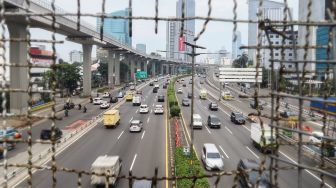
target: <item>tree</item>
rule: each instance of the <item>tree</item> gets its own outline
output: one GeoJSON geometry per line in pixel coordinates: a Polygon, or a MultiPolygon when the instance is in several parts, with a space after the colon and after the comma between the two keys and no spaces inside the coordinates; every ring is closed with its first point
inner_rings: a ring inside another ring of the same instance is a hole
{"type": "Polygon", "coordinates": [[[248,55],[245,53],[243,53],[243,54],[237,57],[238,58],[233,61],[233,65],[231,65],[235,68],[245,68],[247,67],[248,59],[248,55]]]}
{"type": "Polygon", "coordinates": [[[103,82],[106,83],[108,82],[108,59],[105,57],[101,57],[99,60],[99,68],[98,66],[97,70],[100,74],[103,82]]]}

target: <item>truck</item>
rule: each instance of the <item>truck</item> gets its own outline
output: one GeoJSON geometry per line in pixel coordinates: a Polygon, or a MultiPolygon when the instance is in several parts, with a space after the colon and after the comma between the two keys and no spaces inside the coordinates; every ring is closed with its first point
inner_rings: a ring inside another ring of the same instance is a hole
{"type": "MultiPolygon", "coordinates": [[[[268,124],[263,124],[263,130],[261,124],[257,123],[251,123],[251,139],[254,146],[262,152],[272,152],[274,148],[274,145],[272,145],[271,128],[268,124]]],[[[273,139],[275,139],[275,131],[273,131],[273,139]]]]}
{"type": "Polygon", "coordinates": [[[107,128],[114,128],[120,124],[120,115],[118,110],[108,110],[110,111],[106,111],[103,115],[103,125],[107,128]]]}
{"type": "Polygon", "coordinates": [[[207,95],[207,90],[203,89],[200,91],[200,99],[206,99],[207,95]]]}
{"type": "MultiPolygon", "coordinates": [[[[321,101],[311,101],[310,104],[310,110],[312,111],[316,111],[323,114],[326,113],[328,115],[336,116],[336,97],[329,97],[325,99],[329,101],[334,101],[330,103],[324,103],[321,101]]],[[[319,100],[324,100],[324,97],[316,97],[312,99],[319,100]]]]}
{"type": "Polygon", "coordinates": [[[121,171],[122,166],[122,162],[119,156],[111,156],[105,155],[103,156],[98,156],[91,166],[91,172],[95,173],[91,175],[91,185],[98,186],[106,185],[106,184],[110,185],[114,187],[115,186],[118,179],[118,177],[121,171]],[[108,183],[107,180],[107,175],[108,177],[108,183]]]}

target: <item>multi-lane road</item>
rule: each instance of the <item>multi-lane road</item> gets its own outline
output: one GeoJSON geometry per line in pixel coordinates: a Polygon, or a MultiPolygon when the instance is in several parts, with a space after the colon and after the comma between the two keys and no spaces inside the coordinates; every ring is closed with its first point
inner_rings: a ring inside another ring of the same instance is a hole
{"type": "MultiPolygon", "coordinates": [[[[200,157],[203,144],[206,143],[214,143],[219,149],[224,161],[225,171],[236,170],[237,166],[239,160],[245,158],[253,159],[261,161],[265,156],[258,151],[252,144],[250,138],[250,126],[248,122],[246,125],[235,125],[230,120],[230,115],[232,111],[238,111],[246,113],[254,111],[249,106],[249,99],[243,99],[239,101],[235,100],[230,102],[226,101],[218,102],[219,91],[207,84],[204,78],[196,78],[195,85],[195,100],[194,113],[200,114],[202,118],[204,126],[202,130],[194,130],[194,142],[196,151],[200,157]],[[209,114],[214,114],[221,119],[222,127],[219,129],[211,129],[205,125],[209,114]],[[211,102],[217,102],[219,105],[219,111],[210,111],[207,105],[211,102]],[[208,95],[207,100],[203,100],[199,99],[200,92],[200,88],[208,90],[208,95]],[[200,80],[203,80],[204,84],[200,84],[200,80]]],[[[298,179],[297,170],[287,170],[285,171],[280,171],[278,181],[280,187],[298,187],[298,179]]],[[[318,174],[316,174],[312,171],[305,170],[302,177],[303,187],[318,187],[321,182],[318,174]]],[[[279,158],[292,162],[297,162],[297,150],[289,146],[281,146],[279,150],[279,158]]],[[[190,77],[187,77],[184,82],[187,83],[187,87],[183,87],[181,83],[177,83],[175,87],[176,89],[181,88],[183,89],[183,94],[177,94],[180,104],[183,97],[186,97],[187,93],[191,91],[191,84],[188,84],[190,77]]],[[[190,125],[190,107],[182,107],[182,116],[186,125],[190,125]]],[[[234,176],[222,178],[220,183],[221,187],[226,186],[232,186],[233,184],[234,176]]],[[[336,181],[326,177],[327,182],[326,187],[335,187],[336,181]]],[[[310,165],[315,165],[311,160],[304,158],[303,162],[310,165]]],[[[185,126],[187,137],[190,132],[189,126],[185,126]]],[[[266,166],[269,165],[269,159],[266,157],[266,166]]],[[[279,166],[284,166],[287,164],[279,162],[279,166]]],[[[214,182],[216,178],[210,179],[210,183],[214,182]]],[[[235,97],[238,98],[237,94],[235,97]]]]}

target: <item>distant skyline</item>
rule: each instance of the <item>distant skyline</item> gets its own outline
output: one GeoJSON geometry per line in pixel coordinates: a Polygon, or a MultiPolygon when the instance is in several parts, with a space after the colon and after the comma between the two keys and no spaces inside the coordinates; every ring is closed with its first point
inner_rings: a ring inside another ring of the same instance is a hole
{"type": "MultiPolygon", "coordinates": [[[[133,38],[132,36],[133,44],[142,43],[146,44],[147,49],[147,53],[153,52],[166,49],[166,21],[159,21],[158,34],[153,33],[155,26],[154,21],[133,20],[133,38]]],[[[214,51],[218,50],[223,46],[231,52],[233,24],[230,22],[212,22],[210,21],[205,32],[196,44],[207,47],[207,50],[214,51]]],[[[212,17],[228,18],[233,19],[233,14],[232,10],[233,6],[233,1],[212,0],[212,17]]],[[[133,1],[133,16],[155,16],[155,4],[153,0],[133,1]]],[[[81,44],[65,41],[64,44],[56,44],[57,55],[67,61],[69,60],[69,52],[73,50],[82,50],[81,44]]],[[[163,1],[159,1],[159,17],[175,17],[176,9],[176,1],[168,0],[163,1]]],[[[101,1],[97,1],[93,2],[81,3],[81,13],[101,13],[101,1]]],[[[128,1],[120,0],[114,0],[113,3],[110,1],[106,1],[106,12],[112,12],[118,10],[124,9],[128,7],[128,1]]],[[[77,9],[77,0],[57,0],[56,4],[68,12],[76,13],[77,9]]],[[[247,19],[247,14],[248,12],[246,0],[237,0],[238,6],[237,11],[238,15],[238,19],[247,19]]],[[[201,16],[206,17],[207,13],[207,0],[201,0],[196,2],[196,16],[201,16]]],[[[51,39],[51,33],[43,30],[33,28],[35,29],[31,29],[32,38],[47,39],[51,39]]],[[[247,44],[247,24],[238,24],[238,30],[241,31],[243,44],[247,44]]],[[[96,21],[96,17],[83,17],[82,19],[92,25],[95,30],[96,21]]],[[[199,33],[203,26],[204,21],[196,20],[195,29],[196,35],[199,33]]],[[[291,0],[289,5],[294,8],[294,18],[297,18],[297,11],[298,3],[291,0]]],[[[56,40],[65,40],[65,36],[56,34],[56,40]]],[[[96,48],[94,47],[92,53],[95,58],[96,48]]],[[[49,44],[46,49],[52,49],[49,44]]],[[[198,56],[199,60],[205,57],[198,56]]],[[[166,54],[160,54],[164,56],[166,54]]]]}

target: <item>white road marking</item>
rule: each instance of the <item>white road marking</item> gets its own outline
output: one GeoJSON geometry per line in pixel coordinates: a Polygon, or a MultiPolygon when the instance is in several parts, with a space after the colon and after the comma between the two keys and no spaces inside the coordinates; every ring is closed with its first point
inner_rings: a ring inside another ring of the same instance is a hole
{"type": "Polygon", "coordinates": [[[258,160],[259,158],[259,156],[252,151],[247,145],[246,147],[258,160]]]}
{"type": "Polygon", "coordinates": [[[245,125],[242,126],[250,132],[250,129],[245,125]]]}
{"type": "Polygon", "coordinates": [[[154,107],[154,103],[153,102],[152,107],[154,107]]]}
{"type": "Polygon", "coordinates": [[[211,133],[207,126],[205,126],[205,127],[209,133],[210,135],[211,133]]]}
{"type": "Polygon", "coordinates": [[[138,109],[137,108],[136,113],[138,113],[138,109]]]}
{"type": "MultiPolygon", "coordinates": [[[[286,158],[295,164],[297,164],[297,162],[296,161],[292,159],[284,153],[281,151],[279,151],[279,153],[286,157],[286,158]]],[[[310,171],[309,170],[305,170],[305,171],[319,181],[322,182],[322,180],[317,176],[310,171]]],[[[323,184],[330,188],[334,188],[333,187],[326,183],[323,184]]]]}
{"type": "Polygon", "coordinates": [[[232,135],[233,135],[232,131],[228,128],[225,126],[225,129],[232,135]]]}
{"type": "Polygon", "coordinates": [[[145,131],[144,131],[141,137],[141,141],[142,140],[145,134],[145,131]]]}
{"type": "Polygon", "coordinates": [[[150,117],[150,115],[147,120],[147,123],[149,123],[150,117]]]}
{"type": "MultiPolygon", "coordinates": [[[[153,112],[151,108],[150,114],[151,113],[153,112]]],[[[154,104],[153,103],[153,105],[154,105],[154,104]]]]}
{"type": "Polygon", "coordinates": [[[229,116],[231,115],[226,112],[221,108],[219,108],[220,110],[228,116],[231,117],[229,116]]]}
{"type": "Polygon", "coordinates": [[[319,123],[317,123],[313,121],[309,121],[309,123],[311,123],[321,127],[323,127],[323,125],[319,123]]]}
{"type": "Polygon", "coordinates": [[[136,153],[131,164],[130,171],[132,170],[133,166],[137,156],[137,155],[136,153]]]}
{"type": "Polygon", "coordinates": [[[131,122],[133,120],[133,116],[132,116],[129,122],[131,122]]]}
{"type": "Polygon", "coordinates": [[[117,137],[118,141],[124,132],[123,130],[118,137],[118,139],[117,137]]]}
{"type": "Polygon", "coordinates": [[[219,145],[220,148],[226,157],[229,159],[229,157],[223,149],[221,145],[219,145]]]}

